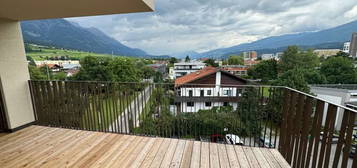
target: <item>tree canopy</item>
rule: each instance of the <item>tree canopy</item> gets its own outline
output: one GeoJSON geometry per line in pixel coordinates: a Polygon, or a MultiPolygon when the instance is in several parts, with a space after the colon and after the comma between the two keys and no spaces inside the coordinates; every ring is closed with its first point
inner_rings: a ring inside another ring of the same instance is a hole
{"type": "Polygon", "coordinates": [[[279,65],[280,66],[280,70],[283,72],[297,68],[310,69],[312,69],[318,66],[319,64],[319,59],[317,55],[313,53],[313,50],[308,49],[310,50],[304,51],[302,50],[296,46],[289,46],[284,52],[284,53],[281,58],[279,65]]]}
{"type": "Polygon", "coordinates": [[[270,60],[266,60],[262,61],[258,64],[254,66],[248,70],[248,75],[254,78],[255,79],[262,79],[263,82],[267,82],[267,81],[276,79],[278,75],[278,63],[276,60],[272,59],[270,60]]]}
{"type": "Polygon", "coordinates": [[[220,64],[216,63],[214,59],[208,59],[203,62],[207,65],[206,66],[218,67],[219,65],[220,64]]]}
{"type": "Polygon", "coordinates": [[[326,78],[328,83],[335,84],[349,84],[357,82],[357,75],[356,70],[352,61],[349,59],[345,57],[331,57],[322,63],[320,71],[326,78]]]}
{"type": "Polygon", "coordinates": [[[229,55],[228,61],[228,65],[244,65],[244,60],[242,56],[235,55],[231,55],[230,57],[229,55]]]}

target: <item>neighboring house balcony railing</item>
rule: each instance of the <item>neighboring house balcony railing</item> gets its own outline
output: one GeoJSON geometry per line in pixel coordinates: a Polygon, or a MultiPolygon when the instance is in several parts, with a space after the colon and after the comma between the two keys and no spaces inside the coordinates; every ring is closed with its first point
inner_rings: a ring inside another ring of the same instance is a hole
{"type": "MultiPolygon", "coordinates": [[[[227,104],[220,100],[216,102],[202,101],[202,97],[190,97],[192,102],[186,102],[178,96],[180,88],[185,88],[185,84],[178,87],[173,84],[93,82],[55,81],[29,81],[37,125],[84,130],[159,137],[164,137],[204,141],[271,148],[277,148],[289,164],[293,167],[357,167],[356,142],[354,129],[356,117],[356,111],[286,87],[266,86],[230,86],[231,92],[221,86],[214,86],[221,94],[225,93],[234,95],[239,94],[236,101],[232,101],[227,104]]],[[[207,89],[194,90],[199,93],[207,94],[207,89]]],[[[215,94],[212,89],[211,94],[215,94]]]]}

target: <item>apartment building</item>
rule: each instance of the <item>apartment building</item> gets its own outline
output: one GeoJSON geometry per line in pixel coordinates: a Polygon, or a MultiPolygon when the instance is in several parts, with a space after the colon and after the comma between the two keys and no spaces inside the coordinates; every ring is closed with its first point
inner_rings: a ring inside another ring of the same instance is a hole
{"type": "Polygon", "coordinates": [[[184,62],[176,63],[174,64],[173,75],[173,79],[175,79],[179,77],[184,76],[190,73],[195,72],[204,68],[206,65],[205,63],[201,62],[191,61],[193,62],[184,62]]]}

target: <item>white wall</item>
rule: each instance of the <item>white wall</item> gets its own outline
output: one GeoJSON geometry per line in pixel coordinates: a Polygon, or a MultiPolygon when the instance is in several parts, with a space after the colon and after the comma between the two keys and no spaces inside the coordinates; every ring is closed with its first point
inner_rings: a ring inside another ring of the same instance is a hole
{"type": "Polygon", "coordinates": [[[5,108],[9,128],[12,129],[34,121],[34,116],[28,84],[29,76],[28,68],[22,35],[19,22],[10,20],[0,19],[0,74],[1,84],[3,92],[3,96],[5,103],[5,108]]]}
{"type": "MultiPolygon", "coordinates": [[[[209,107],[205,106],[205,102],[194,102],[194,106],[193,107],[187,106],[187,102],[181,102],[180,109],[180,111],[184,113],[191,112],[198,112],[200,110],[209,110],[213,108],[214,107],[223,107],[224,103],[222,102],[211,102],[211,106],[209,107]]],[[[229,105],[233,107],[234,110],[236,110],[238,106],[238,103],[229,102],[229,105]]]]}

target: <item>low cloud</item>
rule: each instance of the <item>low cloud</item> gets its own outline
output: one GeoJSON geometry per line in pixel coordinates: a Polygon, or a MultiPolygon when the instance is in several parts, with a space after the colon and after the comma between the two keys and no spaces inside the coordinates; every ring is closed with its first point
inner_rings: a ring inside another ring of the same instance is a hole
{"type": "Polygon", "coordinates": [[[251,0],[249,1],[242,0],[156,0],[156,12],[102,16],[74,18],[68,19],[86,27],[96,27],[128,46],[142,49],[151,54],[166,54],[175,53],[193,50],[201,52],[224,47],[228,47],[239,44],[249,42],[269,36],[308,31],[316,31],[336,26],[356,19],[357,13],[357,6],[354,0],[251,0]]]}

